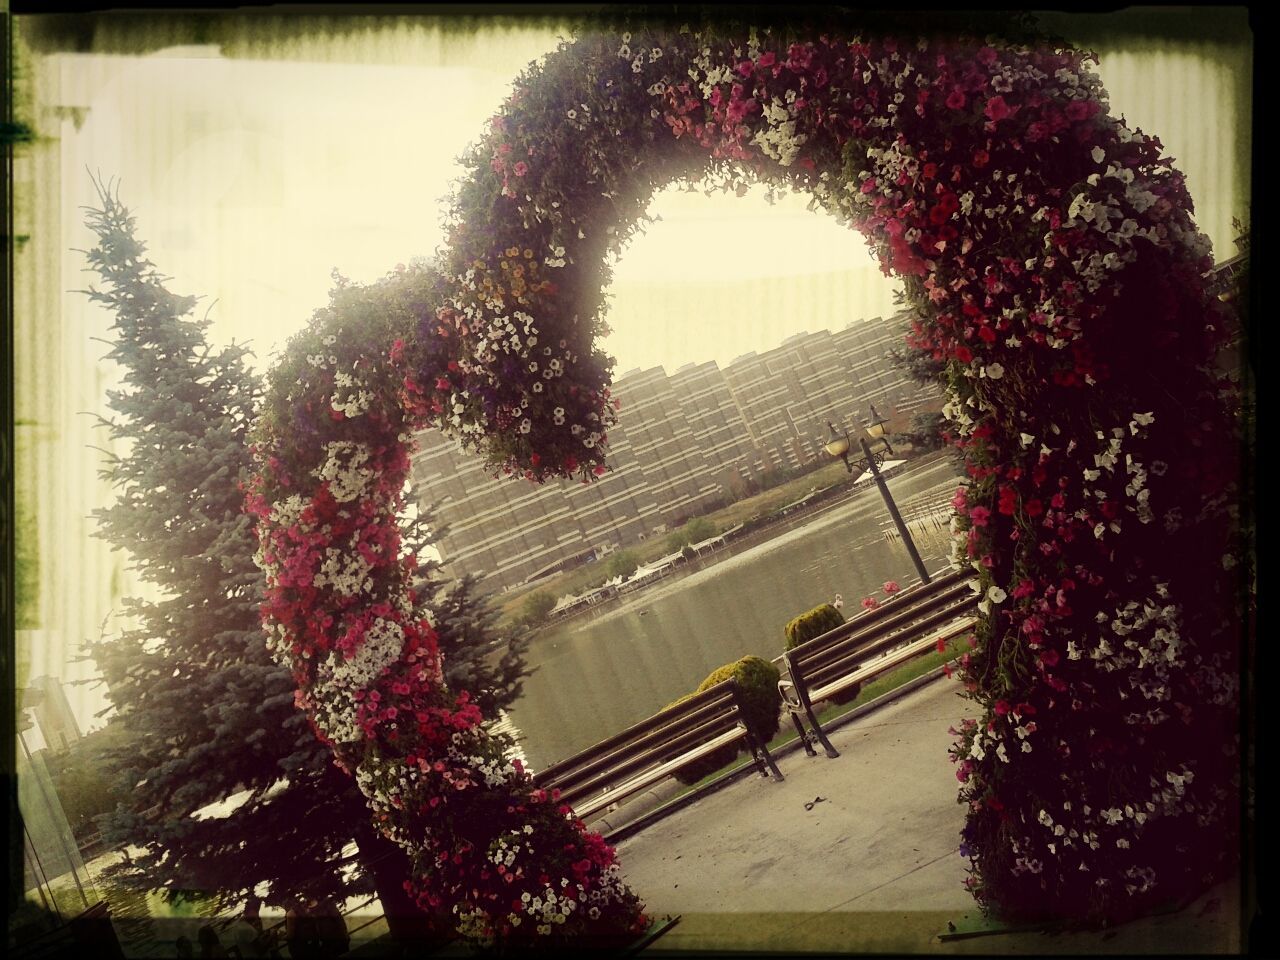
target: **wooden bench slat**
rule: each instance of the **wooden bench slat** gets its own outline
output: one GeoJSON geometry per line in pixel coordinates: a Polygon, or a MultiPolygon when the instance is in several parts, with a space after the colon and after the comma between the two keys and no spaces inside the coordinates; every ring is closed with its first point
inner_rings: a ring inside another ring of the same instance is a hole
{"type": "Polygon", "coordinates": [[[761,774],[783,779],[766,747],[749,729],[742,711],[741,689],[732,677],[539,772],[533,780],[541,788],[558,790],[560,798],[574,808],[576,815],[584,818],[649,786],[726,745],[746,739],[761,774]]]}
{"type": "Polygon", "coordinates": [[[722,734],[726,729],[743,725],[734,713],[723,713],[704,720],[688,730],[657,742],[627,750],[620,750],[587,766],[584,771],[554,781],[550,785],[557,787],[565,798],[590,792],[603,782],[615,781],[621,777],[627,777],[649,765],[663,762],[675,752],[683,752],[702,741],[722,734]]]}
{"type": "Polygon", "coordinates": [[[698,747],[697,749],[649,770],[640,775],[601,793],[580,804],[571,803],[579,817],[583,818],[611,804],[634,794],[674,773],[679,769],[719,748],[746,737],[746,728],[736,727],[698,747]]]}
{"type": "Polygon", "coordinates": [[[564,784],[574,782],[617,763],[620,758],[670,741],[679,731],[689,729],[692,724],[699,729],[703,724],[729,715],[731,707],[731,694],[726,690],[723,698],[719,697],[682,712],[665,711],[664,723],[659,727],[647,722],[625,731],[606,742],[603,748],[599,745],[588,748],[542,772],[535,778],[540,785],[564,788],[564,784]]]}
{"type": "Polygon", "coordinates": [[[839,657],[816,664],[812,662],[793,665],[793,674],[797,668],[805,683],[810,687],[826,683],[832,676],[845,673],[851,665],[868,656],[892,647],[923,631],[928,631],[968,613],[976,607],[977,597],[971,596],[933,611],[908,624],[905,628],[890,634],[875,637],[866,643],[841,651],[839,657]]]}
{"type": "Polygon", "coordinates": [[[791,662],[800,666],[803,672],[808,673],[838,659],[880,637],[900,630],[936,611],[976,604],[978,598],[966,584],[961,583],[918,602],[900,606],[891,617],[880,619],[877,623],[863,625],[829,644],[803,651],[798,647],[791,650],[791,662]]]}
{"type": "Polygon", "coordinates": [[[554,778],[593,757],[627,745],[646,733],[670,726],[700,708],[719,709],[727,702],[732,700],[732,693],[726,680],[678,704],[666,708],[650,717],[567,758],[548,766],[535,777],[540,783],[543,779],[554,778]]]}
{"type": "Polygon", "coordinates": [[[814,713],[813,703],[843,693],[926,652],[931,647],[973,627],[978,621],[973,614],[979,599],[972,587],[973,577],[969,571],[952,571],[928,582],[913,585],[871,611],[857,616],[843,625],[785,651],[781,658],[783,675],[778,683],[791,719],[809,755],[814,755],[812,739],[818,739],[830,757],[840,756],[826,736],[814,713]],[[805,730],[801,715],[808,721],[809,731],[805,730]]]}
{"type": "Polygon", "coordinates": [[[863,683],[935,647],[940,639],[946,641],[972,628],[977,622],[977,617],[968,617],[950,623],[942,629],[913,641],[908,645],[885,656],[823,686],[810,688],[810,698],[815,701],[821,701],[853,685],[863,683]]]}

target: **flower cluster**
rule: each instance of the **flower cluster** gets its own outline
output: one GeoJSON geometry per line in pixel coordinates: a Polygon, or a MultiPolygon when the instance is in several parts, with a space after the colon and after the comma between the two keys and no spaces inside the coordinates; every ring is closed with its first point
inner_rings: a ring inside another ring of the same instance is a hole
{"type": "Polygon", "coordinates": [[[297,703],[366,795],[377,827],[411,853],[416,868],[406,885],[424,911],[465,936],[511,948],[536,942],[597,941],[606,947],[631,940],[647,921],[635,896],[619,881],[612,851],[564,806],[534,788],[529,774],[509,756],[509,740],[487,732],[480,712],[467,696],[447,690],[432,621],[410,588],[415,559],[402,549],[399,525],[411,454],[410,409],[398,380],[406,329],[417,320],[417,300],[431,278],[401,272],[368,289],[339,286],[332,304],[292,341],[273,377],[256,441],[258,471],[247,491],[246,506],[258,520],[259,560],[268,575],[262,616],[273,654],[291,667],[298,684],[297,703]],[[517,863],[492,864],[483,852],[513,834],[529,835],[517,863]],[[524,925],[507,921],[513,897],[536,890],[541,914],[524,925]]]}
{"type": "Polygon", "coordinates": [[[656,189],[683,178],[742,191],[750,179],[811,194],[816,205],[864,234],[886,273],[897,274],[919,316],[909,342],[944,368],[954,442],[965,455],[968,484],[955,500],[956,565],[976,570],[983,619],[960,673],[982,715],[958,728],[956,751],[975,897],[1009,916],[1114,918],[1195,888],[1219,863],[1230,821],[1235,722],[1233,545],[1236,448],[1229,395],[1213,365],[1226,325],[1203,288],[1210,248],[1193,223],[1187,186],[1154,139],[1112,117],[1088,55],[1049,43],[854,35],[839,26],[784,40],[767,31],[630,28],[569,41],[524,74],[472,153],[454,195],[443,267],[421,291],[396,294],[404,323],[361,345],[347,323],[360,297],[348,289],[330,309],[333,324],[299,339],[275,381],[261,446],[262,475],[250,495],[271,580],[263,615],[273,648],[295,668],[302,703],[364,785],[387,830],[417,851],[419,900],[483,941],[552,936],[598,923],[629,930],[640,914],[631,895],[612,885],[611,860],[555,803],[528,793],[525,775],[504,773],[472,707],[444,690],[430,625],[414,616],[395,527],[412,429],[434,424],[508,471],[536,480],[601,473],[616,408],[608,392],[611,361],[599,349],[610,255],[620,252],[656,189]]]}

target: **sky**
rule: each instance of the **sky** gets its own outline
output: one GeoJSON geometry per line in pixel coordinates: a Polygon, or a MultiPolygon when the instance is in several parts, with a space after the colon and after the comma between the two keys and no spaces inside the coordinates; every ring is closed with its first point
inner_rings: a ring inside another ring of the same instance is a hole
{"type": "MultiPolygon", "coordinates": [[[[253,340],[262,365],[326,298],[333,268],[356,280],[371,281],[413,256],[430,256],[441,243],[441,201],[460,169],[454,160],[481,131],[525,64],[555,47],[558,33],[543,29],[491,31],[433,46],[416,35],[400,35],[374,52],[382,62],[359,62],[370,54],[354,43],[338,50],[342,61],[225,59],[214,46],[175,48],[144,57],[63,56],[63,97],[88,108],[85,121],[71,136],[64,167],[64,210],[93,202],[89,170],[118,181],[121,199],[134,210],[156,261],[182,291],[208,297],[217,340],[253,340]]],[[[745,351],[767,349],[807,326],[799,310],[764,314],[741,290],[744,280],[818,278],[838,285],[849,321],[894,311],[894,283],[879,272],[859,235],[806,208],[808,198],[792,195],[770,207],[759,189],[744,198],[671,190],[657,196],[649,212],[662,219],[633,241],[615,270],[607,346],[619,369],[715,360],[723,365],[745,351]],[[683,294],[702,302],[705,288],[714,288],[720,316],[701,315],[694,325],[667,306],[683,294]]],[[[1236,146],[1213,120],[1226,111],[1231,65],[1188,54],[1115,52],[1100,67],[1114,106],[1135,125],[1159,134],[1187,174],[1204,225],[1219,250],[1230,250],[1230,216],[1240,214],[1241,185],[1227,181],[1236,146]]],[[[67,247],[81,247],[88,235],[72,221],[67,247]]]]}
{"type": "MultiPolygon", "coordinates": [[[[79,208],[96,202],[92,174],[115,184],[172,291],[203,296],[214,344],[251,341],[259,370],[327,297],[334,268],[356,281],[371,281],[413,257],[430,256],[442,242],[441,203],[460,170],[455,161],[501,103],[526,64],[556,47],[561,30],[508,26],[446,37],[416,28],[334,42],[321,34],[285,46],[245,39],[229,58],[216,45],[175,47],[140,56],[58,53],[44,57],[45,94],[66,110],[60,126],[60,265],[64,409],[105,412],[105,389],[117,374],[98,360],[109,319],[74,290],[85,286],[81,250],[93,244],[79,208]]],[[[861,237],[791,195],[770,207],[760,189],[742,198],[667,190],[649,208],[658,221],[636,236],[615,268],[605,350],[617,358],[616,371],[714,360],[723,366],[742,353],[773,348],[789,335],[894,312],[894,285],[873,262],[861,237]]],[[[1221,260],[1233,255],[1231,218],[1247,214],[1248,103],[1235,98],[1252,65],[1248,49],[1196,45],[1161,48],[1117,38],[1108,49],[1104,32],[1099,70],[1116,114],[1161,139],[1187,178],[1200,221],[1221,260]]],[[[83,481],[58,501],[82,518],[111,497],[103,484],[83,481]]],[[[63,457],[82,476],[97,468],[82,429],[63,432],[63,457]]],[[[59,555],[74,566],[86,528],[81,524],[60,535],[59,555]]],[[[107,588],[69,568],[59,575],[101,593],[107,588]]],[[[87,631],[70,623],[53,626],[67,639],[87,631]]],[[[85,705],[81,727],[99,724],[85,705]]],[[[86,621],[110,602],[99,598],[86,621]]]]}

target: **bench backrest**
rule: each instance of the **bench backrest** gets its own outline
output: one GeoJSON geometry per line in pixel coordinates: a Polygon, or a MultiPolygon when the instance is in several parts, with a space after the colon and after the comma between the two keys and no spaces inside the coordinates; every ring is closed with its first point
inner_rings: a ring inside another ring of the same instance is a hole
{"type": "Polygon", "coordinates": [[[979,599],[970,586],[971,573],[953,572],[909,588],[872,610],[868,611],[821,635],[798,645],[784,654],[784,660],[793,678],[811,685],[819,685],[848,671],[853,662],[900,642],[906,632],[916,634],[947,623],[973,610],[979,599]]]}
{"type": "Polygon", "coordinates": [[[543,789],[559,789],[563,800],[569,803],[666,762],[676,756],[724,733],[737,725],[745,727],[735,678],[729,679],[666,709],[635,725],[537,773],[533,780],[543,789]]]}

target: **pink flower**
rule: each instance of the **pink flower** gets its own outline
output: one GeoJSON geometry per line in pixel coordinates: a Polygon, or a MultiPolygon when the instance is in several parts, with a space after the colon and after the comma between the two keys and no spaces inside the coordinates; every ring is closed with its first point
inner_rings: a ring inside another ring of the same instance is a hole
{"type": "Polygon", "coordinates": [[[988,99],[984,111],[985,116],[990,120],[994,122],[1007,118],[1012,112],[1002,96],[998,95],[988,99]]]}
{"type": "Polygon", "coordinates": [[[872,597],[867,597],[861,602],[864,609],[871,610],[877,608],[879,605],[878,601],[872,597]]]}
{"type": "Polygon", "coordinates": [[[986,527],[990,514],[990,510],[986,507],[978,506],[970,509],[969,516],[974,527],[986,527]]]}
{"type": "Polygon", "coordinates": [[[945,102],[947,107],[956,110],[963,109],[966,103],[966,99],[963,92],[958,89],[954,89],[948,96],[945,102]]]}
{"type": "Polygon", "coordinates": [[[883,584],[883,591],[887,594],[893,594],[901,590],[901,586],[895,581],[888,581],[883,584]]]}
{"type": "Polygon", "coordinates": [[[1097,109],[1092,101],[1078,100],[1074,100],[1066,106],[1064,112],[1068,119],[1074,121],[1078,121],[1086,119],[1094,113],[1097,109]]]}

